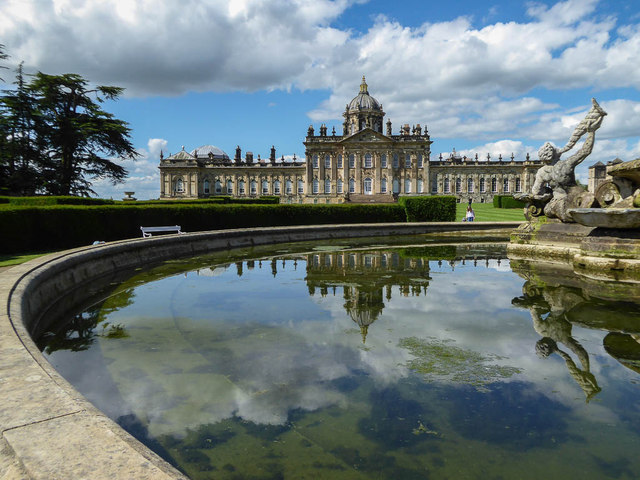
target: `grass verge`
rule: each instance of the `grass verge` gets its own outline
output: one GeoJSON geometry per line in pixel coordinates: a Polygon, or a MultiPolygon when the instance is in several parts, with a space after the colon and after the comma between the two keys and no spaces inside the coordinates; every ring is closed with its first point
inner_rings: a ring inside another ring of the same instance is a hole
{"type": "MultiPolygon", "coordinates": [[[[508,209],[494,208],[491,203],[471,203],[475,213],[475,221],[525,221],[523,210],[519,208],[513,209],[508,209]]],[[[467,203],[458,203],[456,206],[456,221],[461,221],[465,216],[467,205],[467,203]]]]}
{"type": "Polygon", "coordinates": [[[53,252],[40,252],[36,253],[14,254],[4,254],[0,255],[0,267],[7,267],[17,265],[38,257],[46,255],[53,252]]]}

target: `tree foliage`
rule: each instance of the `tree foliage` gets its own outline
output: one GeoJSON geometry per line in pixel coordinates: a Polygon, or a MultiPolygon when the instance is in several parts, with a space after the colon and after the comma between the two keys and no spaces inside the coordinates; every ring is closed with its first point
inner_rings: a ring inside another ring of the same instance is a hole
{"type": "Polygon", "coordinates": [[[116,118],[101,107],[105,101],[117,99],[122,92],[122,88],[111,86],[100,86],[90,88],[87,80],[76,74],[50,75],[39,72],[26,80],[20,64],[16,74],[15,89],[6,91],[0,98],[0,192],[10,195],[26,195],[43,194],[88,196],[93,193],[91,182],[96,179],[105,178],[115,183],[122,182],[127,176],[126,169],[114,162],[114,158],[125,159],[135,159],[138,155],[130,140],[130,130],[127,123],[116,118]]]}

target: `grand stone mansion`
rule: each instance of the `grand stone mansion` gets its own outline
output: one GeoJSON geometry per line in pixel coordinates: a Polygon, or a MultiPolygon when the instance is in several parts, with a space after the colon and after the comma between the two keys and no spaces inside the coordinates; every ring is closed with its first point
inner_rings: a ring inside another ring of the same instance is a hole
{"type": "Polygon", "coordinates": [[[165,158],[160,155],[161,199],[202,198],[218,195],[230,195],[236,197],[280,196],[282,203],[392,202],[400,195],[455,195],[459,201],[490,202],[495,194],[509,194],[529,190],[533,183],[536,172],[544,163],[528,158],[520,162],[513,158],[483,159],[462,157],[454,151],[448,158],[430,159],[430,147],[432,143],[426,126],[402,124],[398,134],[393,134],[391,121],[384,122],[384,112],[381,104],[369,94],[367,84],[363,76],[359,93],[346,105],[341,135],[337,135],[334,126],[330,133],[325,124],[321,125],[317,134],[313,126],[309,126],[305,140],[305,160],[276,159],[276,149],[272,147],[268,159],[256,158],[248,151],[243,158],[241,148],[237,148],[233,159],[220,149],[212,145],[201,146],[190,152],[183,150],[165,158]]]}

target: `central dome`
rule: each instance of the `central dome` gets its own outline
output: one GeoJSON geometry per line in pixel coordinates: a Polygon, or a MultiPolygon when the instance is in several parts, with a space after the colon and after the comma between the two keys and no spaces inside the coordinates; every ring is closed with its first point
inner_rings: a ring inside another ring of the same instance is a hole
{"type": "Polygon", "coordinates": [[[356,113],[363,110],[371,110],[382,111],[382,106],[376,99],[369,95],[368,91],[368,87],[365,80],[365,77],[363,76],[359,94],[351,100],[347,107],[347,114],[352,113],[356,113]]]}

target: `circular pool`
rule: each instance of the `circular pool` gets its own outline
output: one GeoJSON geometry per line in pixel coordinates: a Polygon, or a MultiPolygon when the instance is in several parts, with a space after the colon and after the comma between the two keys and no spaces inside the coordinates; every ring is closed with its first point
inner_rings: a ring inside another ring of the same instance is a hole
{"type": "Polygon", "coordinates": [[[84,307],[61,315],[58,321],[41,329],[37,344],[60,373],[113,420],[192,479],[225,478],[536,478],[632,478],[639,467],[635,454],[639,440],[638,363],[640,323],[634,287],[620,296],[605,286],[589,284],[557,266],[550,269],[506,258],[504,245],[485,238],[406,237],[339,239],[244,248],[168,261],[124,273],[90,294],[84,307]]]}

